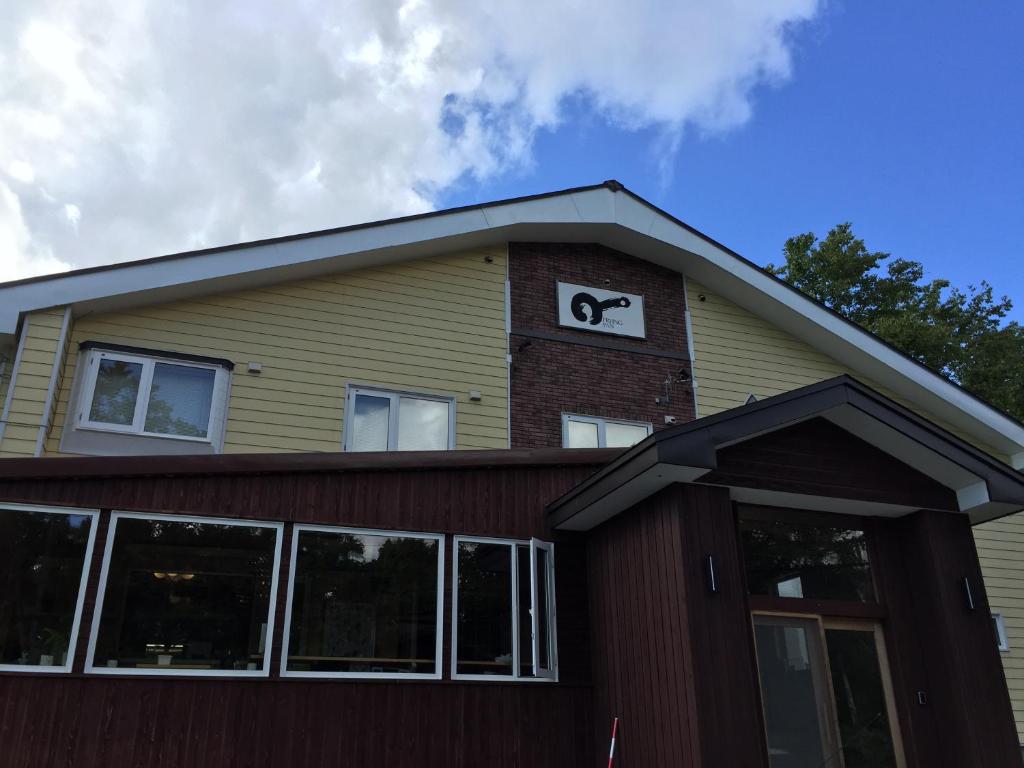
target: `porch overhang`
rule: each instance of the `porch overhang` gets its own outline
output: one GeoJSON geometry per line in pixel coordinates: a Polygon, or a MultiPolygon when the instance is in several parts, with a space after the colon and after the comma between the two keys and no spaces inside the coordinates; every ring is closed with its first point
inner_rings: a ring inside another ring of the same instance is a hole
{"type": "Polygon", "coordinates": [[[900,516],[921,509],[940,509],[968,515],[972,523],[986,522],[1024,509],[1024,475],[860,382],[845,375],[655,433],[620,456],[548,506],[549,523],[562,530],[588,530],[626,510],[672,482],[703,483],[728,486],[734,501],[865,515],[900,516]],[[818,494],[781,488],[770,483],[731,484],[719,472],[722,450],[814,419],[823,419],[948,490],[949,503],[936,502],[934,498],[882,500],[843,493],[818,494]]]}

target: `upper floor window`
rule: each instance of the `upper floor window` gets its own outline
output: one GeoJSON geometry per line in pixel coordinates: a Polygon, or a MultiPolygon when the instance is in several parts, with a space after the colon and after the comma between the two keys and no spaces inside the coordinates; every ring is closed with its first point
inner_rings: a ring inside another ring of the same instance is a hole
{"type": "Polygon", "coordinates": [[[53,672],[70,671],[80,620],[86,580],[95,533],[96,512],[21,505],[0,505],[0,671],[25,670],[53,672]]]}
{"type": "Polygon", "coordinates": [[[454,400],[449,397],[406,393],[351,386],[348,391],[345,430],[345,449],[349,451],[443,450],[454,449],[454,400]]]}
{"type": "Polygon", "coordinates": [[[85,352],[84,378],[80,397],[77,428],[138,435],[209,442],[223,420],[226,407],[228,373],[224,365],[116,350],[88,348],[85,352]]]}
{"type": "Polygon", "coordinates": [[[634,422],[571,414],[563,414],[563,448],[622,448],[629,447],[639,442],[652,433],[652,427],[650,423],[634,422]]]}

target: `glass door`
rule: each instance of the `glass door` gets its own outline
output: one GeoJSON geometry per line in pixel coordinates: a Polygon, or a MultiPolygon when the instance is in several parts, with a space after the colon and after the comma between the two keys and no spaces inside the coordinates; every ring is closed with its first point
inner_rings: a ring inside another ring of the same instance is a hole
{"type": "Polygon", "coordinates": [[[903,761],[880,625],[869,621],[831,619],[818,616],[754,614],[753,621],[771,768],[903,768],[903,761]]]}

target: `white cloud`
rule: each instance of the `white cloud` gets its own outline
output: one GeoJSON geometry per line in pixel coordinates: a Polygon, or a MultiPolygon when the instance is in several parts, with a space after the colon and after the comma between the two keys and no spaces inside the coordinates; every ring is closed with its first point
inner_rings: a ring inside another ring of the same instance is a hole
{"type": "Polygon", "coordinates": [[[814,16],[819,0],[649,0],[626,3],[603,0],[554,2],[478,0],[306,0],[284,5],[266,0],[218,3],[12,0],[0,30],[0,257],[0,281],[36,273],[332,226],[430,209],[440,191],[467,173],[482,178],[524,166],[537,130],[558,126],[565,97],[581,94],[604,118],[628,129],[658,125],[670,137],[685,129],[721,131],[749,119],[751,90],[759,84],[790,76],[789,37],[791,26],[814,16]]]}

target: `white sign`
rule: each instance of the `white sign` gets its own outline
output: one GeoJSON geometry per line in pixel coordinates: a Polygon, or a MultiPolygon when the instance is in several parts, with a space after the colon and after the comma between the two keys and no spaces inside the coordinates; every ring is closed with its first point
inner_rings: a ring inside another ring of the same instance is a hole
{"type": "Polygon", "coordinates": [[[616,291],[559,282],[557,286],[559,325],[584,330],[641,338],[645,337],[643,302],[642,296],[616,291]]]}

